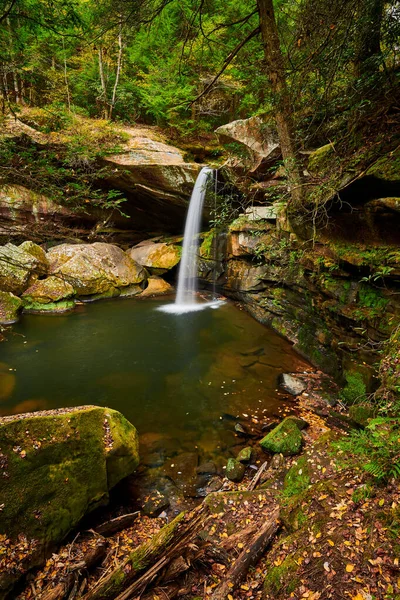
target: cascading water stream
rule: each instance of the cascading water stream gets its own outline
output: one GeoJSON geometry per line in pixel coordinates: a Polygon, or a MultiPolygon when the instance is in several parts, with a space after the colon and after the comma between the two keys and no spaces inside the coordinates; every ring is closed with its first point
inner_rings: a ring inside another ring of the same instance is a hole
{"type": "Polygon", "coordinates": [[[207,307],[216,308],[220,303],[219,301],[207,302],[199,302],[197,296],[198,252],[199,254],[199,238],[203,206],[206,193],[208,180],[212,177],[213,169],[203,166],[196,180],[191,197],[185,226],[181,260],[179,269],[177,291],[176,299],[174,304],[165,305],[158,310],[165,312],[169,312],[178,314],[201,310],[207,307]]]}
{"type": "Polygon", "coordinates": [[[184,236],[178,279],[177,293],[176,297],[175,304],[180,305],[191,305],[196,304],[198,255],[199,247],[199,237],[203,206],[206,193],[207,183],[213,172],[210,167],[203,167],[200,172],[195,183],[192,193],[185,225],[184,236]]]}

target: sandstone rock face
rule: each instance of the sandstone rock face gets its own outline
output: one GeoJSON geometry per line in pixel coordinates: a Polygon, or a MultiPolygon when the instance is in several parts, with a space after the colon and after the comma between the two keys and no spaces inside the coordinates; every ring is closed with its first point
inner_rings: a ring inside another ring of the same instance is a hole
{"type": "Polygon", "coordinates": [[[0,516],[0,532],[12,539],[22,533],[28,538],[47,544],[59,542],[79,521],[84,515],[97,507],[107,503],[109,491],[116,483],[134,471],[139,463],[137,430],[118,412],[110,409],[90,406],[48,411],[0,418],[0,494],[3,506],[0,516]]]}
{"type": "Polygon", "coordinates": [[[0,289],[4,291],[8,291],[17,295],[22,293],[38,276],[46,273],[48,268],[48,263],[45,255],[42,249],[37,245],[32,242],[25,242],[18,247],[10,243],[0,247],[0,289]]]}
{"type": "Polygon", "coordinates": [[[180,247],[173,244],[148,242],[144,242],[128,250],[128,256],[141,265],[150,269],[163,270],[163,271],[171,269],[179,263],[181,255],[180,247]]]}
{"type": "Polygon", "coordinates": [[[142,292],[137,296],[140,298],[152,296],[164,295],[169,294],[173,292],[173,288],[170,284],[160,277],[153,276],[148,278],[148,285],[143,292],[142,292]]]}
{"type": "Polygon", "coordinates": [[[50,264],[49,272],[62,278],[72,286],[77,294],[85,296],[96,294],[102,294],[114,288],[122,288],[143,282],[146,278],[145,270],[118,247],[110,244],[100,243],[76,245],[63,244],[50,249],[47,255],[50,264]]]}
{"type": "Polygon", "coordinates": [[[16,322],[18,319],[18,313],[22,307],[22,300],[10,292],[6,292],[0,291],[0,324],[7,325],[16,322]]]}
{"type": "Polygon", "coordinates": [[[252,172],[260,168],[261,164],[272,160],[276,160],[280,154],[280,149],[278,137],[275,125],[264,120],[257,116],[247,119],[234,121],[217,128],[216,131],[222,142],[226,142],[230,143],[235,142],[241,144],[244,148],[248,156],[243,161],[246,167],[252,172]]]}

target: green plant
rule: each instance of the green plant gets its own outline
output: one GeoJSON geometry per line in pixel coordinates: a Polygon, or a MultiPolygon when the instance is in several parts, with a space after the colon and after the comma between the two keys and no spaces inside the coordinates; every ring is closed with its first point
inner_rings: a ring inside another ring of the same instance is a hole
{"type": "Polygon", "coordinates": [[[364,431],[352,433],[348,438],[345,438],[336,443],[340,450],[356,457],[364,470],[378,481],[385,482],[392,478],[400,478],[400,427],[397,419],[385,417],[380,417],[370,421],[364,431]]]}
{"type": "Polygon", "coordinates": [[[366,387],[363,378],[362,374],[357,372],[352,372],[346,371],[344,374],[346,380],[346,384],[344,388],[340,391],[340,397],[347,405],[351,405],[355,403],[355,402],[359,403],[365,400],[366,392],[366,387]]]}

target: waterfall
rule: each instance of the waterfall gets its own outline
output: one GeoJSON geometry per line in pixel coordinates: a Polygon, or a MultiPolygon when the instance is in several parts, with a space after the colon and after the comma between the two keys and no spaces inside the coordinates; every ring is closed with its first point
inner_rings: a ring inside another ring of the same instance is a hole
{"type": "Polygon", "coordinates": [[[198,176],[195,183],[190,200],[185,226],[181,260],[179,269],[177,291],[175,303],[162,306],[157,309],[163,312],[179,314],[201,310],[208,307],[215,308],[224,303],[220,301],[206,302],[199,302],[197,295],[199,240],[202,213],[208,179],[212,177],[213,169],[207,167],[203,167],[198,176]]]}
{"type": "Polygon", "coordinates": [[[197,286],[199,239],[202,212],[206,190],[207,183],[213,172],[210,167],[203,167],[200,172],[195,183],[192,193],[185,225],[184,236],[178,279],[177,293],[175,303],[176,305],[183,306],[197,304],[196,298],[197,286]]]}

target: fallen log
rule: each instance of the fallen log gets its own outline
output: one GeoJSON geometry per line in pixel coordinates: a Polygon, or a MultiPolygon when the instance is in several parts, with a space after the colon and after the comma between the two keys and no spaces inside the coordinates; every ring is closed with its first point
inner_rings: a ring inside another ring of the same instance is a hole
{"type": "Polygon", "coordinates": [[[126,514],[110,520],[101,524],[93,530],[104,537],[108,537],[113,535],[119,532],[132,526],[135,521],[139,515],[139,511],[127,514],[126,514]]]}
{"type": "Polygon", "coordinates": [[[255,535],[249,544],[237,558],[231,567],[223,580],[214,591],[211,600],[225,600],[232,591],[237,588],[241,581],[245,578],[250,567],[256,564],[264,553],[268,545],[276,534],[280,527],[279,518],[279,508],[276,508],[270,517],[255,535]]]}
{"type": "Polygon", "coordinates": [[[204,509],[202,504],[190,513],[181,513],[169,524],[164,526],[151,540],[142,544],[130,553],[128,557],[101,581],[85,594],[84,600],[123,600],[130,597],[138,590],[142,591],[172,560],[183,553],[192,539],[203,526],[209,517],[204,518],[204,509]]]}
{"type": "Polygon", "coordinates": [[[107,543],[105,540],[101,540],[95,547],[90,549],[79,563],[72,566],[69,572],[64,579],[54,586],[50,585],[46,587],[41,596],[41,600],[62,600],[67,597],[75,597],[82,582],[81,580],[84,572],[90,570],[102,561],[106,557],[107,543]]]}

